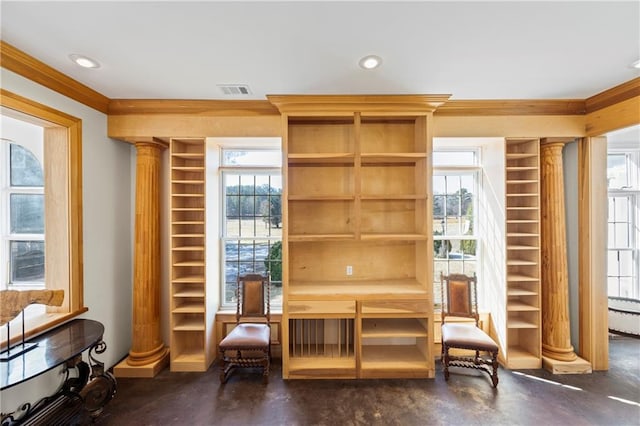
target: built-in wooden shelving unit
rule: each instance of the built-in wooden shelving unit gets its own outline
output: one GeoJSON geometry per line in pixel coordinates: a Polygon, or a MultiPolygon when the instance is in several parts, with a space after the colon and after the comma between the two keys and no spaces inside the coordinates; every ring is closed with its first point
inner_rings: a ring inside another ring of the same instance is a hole
{"type": "Polygon", "coordinates": [[[205,275],[205,256],[206,250],[205,223],[205,142],[203,138],[191,139],[182,138],[170,140],[170,178],[171,276],[170,292],[171,318],[170,322],[171,332],[171,371],[206,371],[213,360],[214,344],[211,331],[213,324],[207,305],[207,289],[205,275]]]}
{"type": "Polygon", "coordinates": [[[434,377],[433,335],[431,193],[431,113],[446,97],[410,96],[269,96],[284,116],[283,143],[286,160],[284,168],[285,188],[283,207],[284,226],[283,247],[283,375],[286,379],[305,378],[434,377]]]}
{"type": "Polygon", "coordinates": [[[507,295],[506,316],[507,338],[505,360],[507,368],[517,369],[522,368],[541,368],[541,303],[540,200],[539,139],[506,139],[506,201],[507,295]]]}

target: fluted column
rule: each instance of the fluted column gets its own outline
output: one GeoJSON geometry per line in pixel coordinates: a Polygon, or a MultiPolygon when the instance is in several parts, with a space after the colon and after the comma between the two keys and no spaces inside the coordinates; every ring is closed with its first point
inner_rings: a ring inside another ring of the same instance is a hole
{"type": "Polygon", "coordinates": [[[541,146],[541,244],[542,263],[541,267],[542,285],[542,346],[543,356],[562,361],[574,361],[577,357],[571,344],[570,333],[569,302],[569,288],[566,239],[565,204],[562,149],[567,141],[548,139],[542,139],[541,146]]]}
{"type": "Polygon", "coordinates": [[[160,247],[160,182],[161,152],[164,146],[154,142],[136,142],[137,155],[136,174],[135,236],[134,249],[133,322],[132,346],[126,363],[131,366],[142,366],[156,362],[166,356],[168,351],[161,338],[160,309],[160,262],[161,258],[160,247]]]}

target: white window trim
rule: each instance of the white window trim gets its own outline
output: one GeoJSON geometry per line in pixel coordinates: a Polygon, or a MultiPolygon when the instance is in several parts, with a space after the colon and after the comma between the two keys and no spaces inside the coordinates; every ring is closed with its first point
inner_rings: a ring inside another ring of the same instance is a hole
{"type": "MultiPolygon", "coordinates": [[[[475,187],[472,193],[473,201],[473,220],[475,224],[472,235],[435,235],[436,228],[432,230],[432,236],[434,241],[456,240],[454,241],[471,240],[476,241],[476,253],[474,261],[478,279],[482,280],[482,250],[481,237],[478,233],[479,228],[478,223],[479,214],[478,210],[479,200],[479,195],[482,190],[482,167],[481,148],[476,146],[463,147],[439,148],[432,150],[435,152],[448,152],[475,151],[475,165],[461,165],[463,166],[451,165],[444,166],[434,165],[432,168],[432,176],[451,176],[470,175],[474,176],[474,181],[475,187]]],[[[439,300],[439,295],[434,295],[434,300],[439,300]]],[[[440,260],[450,262],[450,259],[442,259],[440,260]]],[[[434,256],[433,263],[437,260],[434,256]]],[[[460,260],[464,263],[464,258],[460,260]]],[[[460,261],[455,259],[452,261],[460,261]]],[[[436,196],[434,191],[433,196],[436,196]]]]}
{"type": "MultiPolygon", "coordinates": [[[[607,247],[607,251],[631,251],[632,255],[632,280],[635,279],[632,283],[632,298],[636,299],[640,299],[640,172],[639,168],[628,167],[628,182],[629,186],[621,188],[614,188],[608,189],[607,193],[608,197],[629,197],[631,202],[630,215],[631,232],[630,239],[630,247],[607,247]]],[[[628,149],[624,146],[617,145],[617,147],[608,149],[607,154],[626,154],[629,156],[627,161],[640,165],[640,149],[628,149]]],[[[617,275],[610,275],[608,270],[607,277],[620,277],[617,275]]],[[[607,223],[610,222],[608,218],[607,223]]]]}
{"type": "MultiPolygon", "coordinates": [[[[281,167],[263,166],[223,165],[223,152],[228,150],[249,151],[255,152],[264,151],[281,151],[280,139],[277,140],[277,144],[273,143],[266,144],[261,142],[259,146],[235,141],[231,138],[225,142],[224,140],[219,143],[218,148],[218,174],[217,172],[219,187],[219,206],[221,206],[219,218],[219,257],[220,286],[219,290],[220,298],[220,310],[227,310],[234,309],[235,305],[232,303],[225,302],[226,280],[226,258],[225,243],[229,241],[236,241],[245,237],[227,237],[226,222],[224,212],[226,212],[226,200],[224,184],[225,182],[224,175],[233,173],[270,174],[278,174],[283,178],[283,172],[281,167]]],[[[282,237],[247,237],[246,239],[271,241],[275,242],[282,241],[282,237]]],[[[270,307],[277,310],[282,306],[272,302],[270,307]]]]}
{"type": "MultiPolygon", "coordinates": [[[[46,250],[46,261],[61,266],[53,270],[48,267],[46,278],[47,288],[66,290],[62,306],[54,307],[39,305],[32,305],[27,309],[42,308],[44,312],[25,318],[25,338],[47,330],[87,311],[83,301],[82,226],[82,120],[78,118],[0,88],[0,103],[3,115],[43,127],[44,157],[47,160],[42,162],[45,169],[45,197],[52,196],[56,201],[54,207],[45,210],[45,225],[47,236],[45,244],[54,246],[56,250],[46,250]],[[57,166],[48,168],[52,163],[57,166]]],[[[15,341],[22,337],[14,326],[11,330],[11,340],[15,341]]],[[[6,334],[0,334],[0,344],[5,345],[7,338],[6,334]]]]}
{"type": "MultiPolygon", "coordinates": [[[[23,282],[16,284],[11,282],[11,263],[10,259],[11,251],[10,246],[13,241],[45,241],[45,233],[11,233],[10,228],[10,197],[14,194],[29,194],[44,195],[45,191],[44,186],[40,187],[25,186],[23,187],[14,187],[10,185],[10,145],[12,144],[20,146],[37,156],[29,147],[17,141],[8,141],[7,143],[3,143],[0,152],[0,164],[2,164],[3,173],[0,173],[0,184],[2,201],[0,211],[0,232],[2,236],[0,247],[0,259],[6,259],[6,262],[0,262],[0,289],[22,290],[29,289],[44,289],[46,285],[45,281],[23,282]]],[[[39,160],[42,167],[43,163],[41,157],[39,160]]],[[[44,170],[42,172],[44,176],[44,170]]]]}

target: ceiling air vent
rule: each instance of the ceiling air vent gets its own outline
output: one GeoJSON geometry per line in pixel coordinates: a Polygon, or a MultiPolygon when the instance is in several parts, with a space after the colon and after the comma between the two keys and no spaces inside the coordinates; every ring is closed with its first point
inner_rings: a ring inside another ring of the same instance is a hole
{"type": "Polygon", "coordinates": [[[223,94],[228,95],[248,95],[252,93],[248,85],[234,84],[221,84],[217,86],[219,87],[223,94]]]}

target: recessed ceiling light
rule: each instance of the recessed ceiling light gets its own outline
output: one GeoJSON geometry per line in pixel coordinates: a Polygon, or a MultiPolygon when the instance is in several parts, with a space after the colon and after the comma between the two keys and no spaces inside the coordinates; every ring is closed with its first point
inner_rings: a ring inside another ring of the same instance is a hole
{"type": "Polygon", "coordinates": [[[379,57],[375,55],[370,55],[363,57],[359,62],[359,64],[362,68],[367,69],[372,69],[376,68],[382,63],[382,59],[379,57]]]}
{"type": "Polygon", "coordinates": [[[636,61],[631,64],[632,69],[633,68],[640,69],[640,60],[638,60],[636,61]]]}
{"type": "Polygon", "coordinates": [[[78,54],[72,54],[68,56],[73,62],[82,67],[87,68],[99,68],[100,64],[96,61],[86,56],[78,54]]]}

